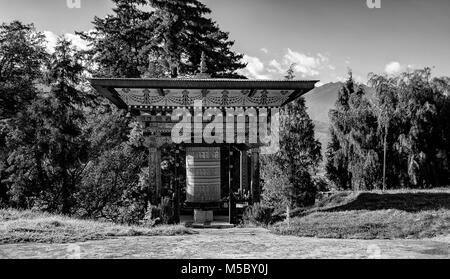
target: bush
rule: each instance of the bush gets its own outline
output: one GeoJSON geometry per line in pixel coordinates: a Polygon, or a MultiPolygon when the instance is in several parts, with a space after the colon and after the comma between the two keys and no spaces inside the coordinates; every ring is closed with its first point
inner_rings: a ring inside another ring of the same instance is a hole
{"type": "Polygon", "coordinates": [[[148,204],[147,210],[141,224],[147,227],[151,227],[162,224],[169,224],[173,222],[173,214],[174,212],[172,207],[170,197],[164,197],[159,205],[159,206],[148,204]]]}
{"type": "Polygon", "coordinates": [[[105,151],[100,155],[98,159],[91,161],[86,167],[80,184],[77,189],[76,198],[77,210],[74,215],[84,218],[104,219],[118,223],[135,224],[144,218],[145,213],[150,196],[151,189],[145,177],[148,171],[145,167],[148,159],[145,153],[134,149],[125,144],[123,144],[110,150],[105,151]]]}
{"type": "Polygon", "coordinates": [[[168,197],[164,197],[161,201],[160,205],[159,206],[161,221],[164,224],[168,224],[172,222],[173,215],[174,213],[171,203],[171,199],[168,197]]]}
{"type": "Polygon", "coordinates": [[[249,224],[262,225],[266,226],[270,224],[272,220],[272,214],[274,210],[274,208],[262,205],[259,203],[255,203],[255,204],[247,208],[244,212],[243,219],[244,223],[249,224]]]}
{"type": "Polygon", "coordinates": [[[141,220],[141,225],[145,226],[146,227],[152,227],[161,224],[161,212],[160,208],[154,205],[152,205],[149,203],[144,217],[142,221],[141,220]]]}

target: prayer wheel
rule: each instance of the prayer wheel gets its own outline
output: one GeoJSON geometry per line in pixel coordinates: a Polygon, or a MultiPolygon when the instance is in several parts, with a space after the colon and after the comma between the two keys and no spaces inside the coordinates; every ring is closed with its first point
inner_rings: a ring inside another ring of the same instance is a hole
{"type": "Polygon", "coordinates": [[[187,187],[186,192],[187,202],[192,203],[208,203],[219,202],[221,198],[221,192],[220,147],[188,147],[186,150],[186,179],[187,187]]]}

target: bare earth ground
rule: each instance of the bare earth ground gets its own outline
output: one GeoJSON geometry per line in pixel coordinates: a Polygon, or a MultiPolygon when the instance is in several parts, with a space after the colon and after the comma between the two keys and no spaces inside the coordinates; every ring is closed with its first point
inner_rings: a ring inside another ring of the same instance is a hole
{"type": "Polygon", "coordinates": [[[225,258],[229,259],[252,258],[268,258],[272,259],[283,258],[446,258],[450,258],[450,236],[421,240],[362,240],[303,238],[292,236],[282,236],[271,234],[267,230],[259,228],[236,228],[223,230],[211,229],[198,230],[199,234],[176,236],[124,237],[113,239],[67,244],[41,244],[33,243],[0,245],[0,258],[190,258],[225,258]]]}

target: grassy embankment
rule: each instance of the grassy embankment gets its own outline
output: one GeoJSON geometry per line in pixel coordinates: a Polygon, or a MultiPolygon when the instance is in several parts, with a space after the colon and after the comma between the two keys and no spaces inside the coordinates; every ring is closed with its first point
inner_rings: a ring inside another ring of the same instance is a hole
{"type": "Polygon", "coordinates": [[[291,218],[290,223],[283,221],[273,225],[269,228],[273,233],[285,235],[293,235],[305,237],[364,239],[428,238],[438,236],[450,236],[450,188],[445,189],[425,190],[396,190],[383,192],[379,191],[367,192],[339,192],[319,202],[315,207],[295,212],[296,217],[291,218]]]}
{"type": "Polygon", "coordinates": [[[33,211],[20,211],[8,209],[9,210],[0,210],[0,244],[29,242],[50,243],[61,243],[78,242],[128,236],[158,236],[163,235],[168,236],[194,233],[195,232],[181,225],[173,226],[158,226],[150,228],[135,226],[118,225],[114,223],[75,219],[69,217],[33,211]]]}

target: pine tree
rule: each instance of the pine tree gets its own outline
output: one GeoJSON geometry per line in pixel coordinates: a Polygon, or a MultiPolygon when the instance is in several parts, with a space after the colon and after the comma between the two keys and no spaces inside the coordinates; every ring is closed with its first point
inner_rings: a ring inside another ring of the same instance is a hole
{"type": "Polygon", "coordinates": [[[4,22],[0,27],[0,203],[8,203],[7,186],[6,181],[8,176],[6,170],[8,166],[7,158],[11,151],[7,147],[7,136],[14,122],[32,101],[36,96],[38,91],[35,85],[40,78],[42,67],[47,63],[48,55],[45,50],[45,39],[42,33],[37,32],[35,28],[32,24],[24,24],[18,21],[14,21],[8,24],[4,22]]]}
{"type": "Polygon", "coordinates": [[[48,55],[45,50],[45,38],[42,33],[37,32],[33,24],[26,25],[16,20],[9,24],[4,23],[0,27],[0,119],[14,117],[16,113],[22,110],[36,95],[37,90],[35,89],[34,85],[41,75],[41,69],[47,61],[48,55]]]}
{"type": "Polygon", "coordinates": [[[337,136],[332,127],[330,127],[330,132],[331,138],[328,144],[326,154],[326,162],[325,169],[327,178],[336,185],[338,189],[342,190],[351,189],[351,174],[348,169],[348,158],[342,150],[340,143],[337,136]]]}
{"type": "Polygon", "coordinates": [[[327,159],[326,164],[327,178],[336,185],[338,189],[351,189],[351,174],[349,171],[349,145],[346,138],[348,133],[350,132],[350,124],[348,120],[350,107],[349,103],[350,97],[354,92],[354,84],[352,76],[350,72],[349,78],[338,93],[338,98],[334,109],[329,112],[331,125],[330,130],[332,138],[327,147],[326,158],[327,159]]]}
{"type": "Polygon", "coordinates": [[[350,96],[349,105],[349,111],[348,120],[350,124],[350,130],[347,136],[349,160],[348,170],[352,175],[352,188],[355,190],[366,190],[379,189],[381,184],[381,169],[379,132],[376,113],[375,115],[372,104],[365,95],[365,92],[361,86],[357,86],[357,90],[350,96]]]}
{"type": "Polygon", "coordinates": [[[41,93],[16,120],[8,134],[7,146],[12,151],[9,155],[8,182],[12,201],[14,205],[22,207],[36,206],[45,210],[60,212],[66,214],[70,213],[74,204],[74,196],[75,187],[81,178],[83,163],[87,159],[88,141],[83,137],[81,127],[84,121],[82,109],[84,97],[77,88],[83,68],[80,64],[75,50],[67,40],[60,38],[54,53],[51,58],[48,75],[51,87],[50,93],[41,93]]]}
{"type": "Polygon", "coordinates": [[[156,0],[113,0],[115,7],[112,14],[102,19],[97,17],[94,20],[95,31],[90,34],[86,33],[81,35],[93,45],[91,53],[102,69],[98,74],[103,76],[126,77],[144,77],[176,76],[175,69],[181,76],[192,76],[198,72],[202,51],[206,54],[209,73],[214,77],[239,77],[235,71],[246,66],[241,61],[242,55],[234,53],[231,49],[234,43],[228,39],[228,34],[220,30],[216,23],[206,16],[212,13],[206,6],[196,0],[183,1],[179,0],[162,1],[156,0]],[[155,9],[149,12],[144,10],[145,5],[155,9]]]}
{"type": "MultiPolygon", "coordinates": [[[[311,177],[317,170],[318,165],[321,159],[321,146],[319,141],[315,139],[314,132],[314,125],[307,112],[304,98],[299,98],[283,107],[280,117],[280,151],[273,155],[269,155],[263,164],[263,168],[269,168],[269,170],[263,169],[263,178],[265,172],[270,173],[282,173],[286,176],[286,180],[281,179],[278,181],[286,181],[284,187],[277,186],[277,183],[265,183],[263,196],[267,200],[282,200],[281,206],[287,206],[288,208],[294,206],[305,206],[313,204],[315,200],[316,188],[311,177]]],[[[287,74],[288,79],[294,79],[294,65],[291,65],[290,69],[287,74]]]]}

